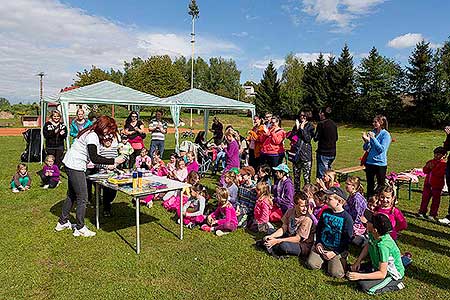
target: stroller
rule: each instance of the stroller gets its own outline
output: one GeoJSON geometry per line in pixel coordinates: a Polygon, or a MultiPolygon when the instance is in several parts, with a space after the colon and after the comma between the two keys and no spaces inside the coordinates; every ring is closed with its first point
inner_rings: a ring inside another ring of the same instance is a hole
{"type": "MultiPolygon", "coordinates": [[[[40,128],[31,128],[23,132],[23,136],[26,142],[26,147],[24,151],[22,152],[21,157],[21,161],[24,162],[39,162],[41,159],[40,153],[41,141],[40,128]]],[[[42,156],[44,159],[45,155],[45,154],[44,150],[43,151],[42,156]]]]}
{"type": "Polygon", "coordinates": [[[202,147],[198,146],[197,149],[197,161],[199,165],[199,172],[198,172],[201,177],[204,177],[207,171],[209,171],[213,162],[212,157],[208,154],[207,150],[203,149],[202,147]]]}

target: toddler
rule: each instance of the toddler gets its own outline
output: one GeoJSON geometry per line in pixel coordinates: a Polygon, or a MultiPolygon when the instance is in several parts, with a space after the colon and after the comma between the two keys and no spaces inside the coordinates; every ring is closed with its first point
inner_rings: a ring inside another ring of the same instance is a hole
{"type": "Polygon", "coordinates": [[[20,163],[17,167],[16,173],[14,175],[12,179],[11,184],[12,192],[16,193],[22,191],[29,190],[31,186],[31,178],[27,170],[27,165],[22,163],[20,163]]]}

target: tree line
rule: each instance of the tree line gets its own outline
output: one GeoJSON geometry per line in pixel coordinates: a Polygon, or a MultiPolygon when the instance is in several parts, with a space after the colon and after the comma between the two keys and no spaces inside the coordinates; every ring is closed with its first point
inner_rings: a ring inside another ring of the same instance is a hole
{"type": "Polygon", "coordinates": [[[287,55],[280,79],[274,66],[271,61],[265,70],[260,83],[254,85],[256,92],[255,104],[259,112],[270,111],[285,116],[295,116],[301,109],[309,108],[315,111],[324,106],[330,106],[333,111],[333,118],[340,122],[370,122],[375,114],[384,114],[395,123],[409,126],[436,127],[447,125],[450,121],[450,41],[446,41],[443,46],[435,50],[431,49],[430,44],[423,41],[416,45],[408,60],[409,65],[405,67],[401,66],[392,59],[381,55],[377,49],[373,47],[367,57],[363,58],[358,66],[354,65],[353,58],[347,45],[344,46],[338,58],[331,56],[326,59],[321,53],[316,61],[305,63],[299,58],[292,54],[287,55]]]}

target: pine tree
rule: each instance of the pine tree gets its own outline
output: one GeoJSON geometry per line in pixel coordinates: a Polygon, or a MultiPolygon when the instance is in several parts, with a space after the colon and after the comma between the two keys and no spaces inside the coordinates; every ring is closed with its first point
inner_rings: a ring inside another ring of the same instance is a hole
{"type": "Polygon", "coordinates": [[[303,63],[301,59],[296,57],[292,53],[287,55],[281,81],[280,94],[282,106],[282,110],[281,114],[283,115],[293,116],[297,115],[302,106],[304,93],[302,84],[302,80],[305,72],[303,63]]]}
{"type": "Polygon", "coordinates": [[[431,116],[430,113],[431,103],[430,99],[432,76],[432,52],[428,43],[421,41],[417,45],[409,59],[410,66],[407,67],[407,74],[410,93],[414,96],[415,112],[415,119],[419,121],[419,125],[423,126],[429,122],[431,116]]]}
{"type": "Polygon", "coordinates": [[[335,72],[336,79],[332,86],[330,86],[330,90],[335,91],[335,97],[331,103],[330,103],[333,110],[333,116],[338,121],[349,121],[354,119],[353,113],[355,112],[355,103],[354,101],[356,93],[354,79],[354,69],[353,60],[348,47],[346,43],[337,62],[335,68],[336,74],[335,72]]]}
{"type": "Polygon", "coordinates": [[[304,100],[304,104],[310,107],[312,110],[317,111],[327,103],[328,99],[328,90],[327,69],[323,55],[321,53],[315,63],[309,62],[307,63],[303,79],[304,93],[305,93],[304,100]]]}
{"type": "Polygon", "coordinates": [[[277,72],[271,60],[264,72],[263,77],[257,87],[256,99],[255,101],[256,109],[258,113],[264,113],[268,111],[278,114],[280,113],[280,82],[277,78],[277,72]]]}
{"type": "Polygon", "coordinates": [[[430,94],[431,112],[432,116],[431,123],[434,127],[446,125],[450,120],[450,41],[446,41],[443,46],[444,47],[438,49],[433,57],[431,77],[432,77],[430,94]]]}

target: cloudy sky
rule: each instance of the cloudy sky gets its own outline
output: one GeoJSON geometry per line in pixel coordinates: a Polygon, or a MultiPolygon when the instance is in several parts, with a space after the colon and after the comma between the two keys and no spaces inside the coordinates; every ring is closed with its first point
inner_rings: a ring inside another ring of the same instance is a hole
{"type": "MultiPolygon", "coordinates": [[[[450,35],[449,1],[435,0],[422,1],[412,0],[197,0],[200,10],[200,17],[196,23],[197,43],[197,54],[205,58],[220,56],[234,59],[242,72],[241,81],[251,80],[260,81],[262,71],[271,59],[278,67],[282,65],[286,54],[291,52],[302,58],[305,62],[316,59],[320,52],[329,55],[339,55],[344,43],[348,44],[357,62],[375,45],[382,55],[389,56],[404,65],[416,43],[423,39],[431,43],[432,47],[439,47],[450,35]]],[[[93,65],[103,68],[121,68],[124,62],[136,56],[145,57],[158,54],[167,54],[173,57],[190,54],[190,17],[187,13],[188,0],[126,0],[15,0],[2,2],[0,9],[0,96],[15,102],[39,100],[39,86],[37,72],[46,72],[44,95],[53,94],[74,82],[75,73],[93,65]]]]}

